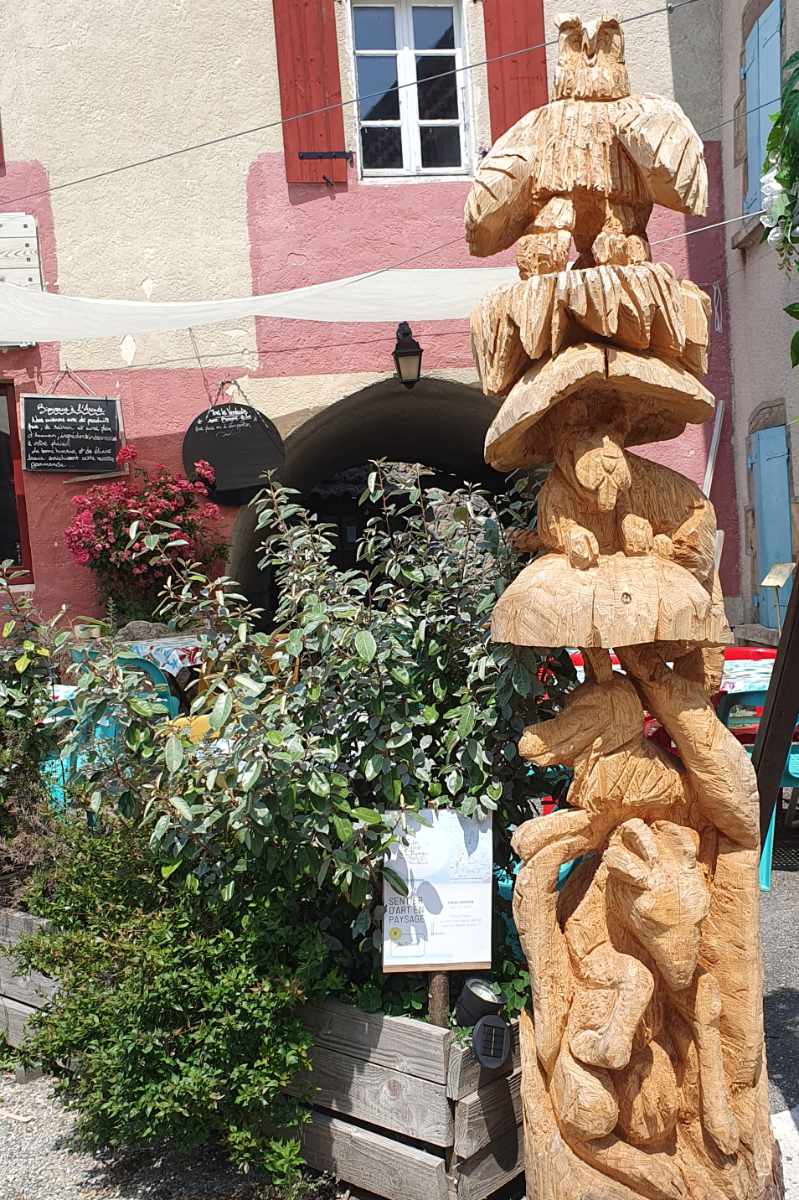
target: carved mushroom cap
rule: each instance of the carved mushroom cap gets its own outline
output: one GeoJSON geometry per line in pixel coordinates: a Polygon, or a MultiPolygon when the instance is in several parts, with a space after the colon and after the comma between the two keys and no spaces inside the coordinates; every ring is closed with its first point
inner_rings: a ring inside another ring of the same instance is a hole
{"type": "Polygon", "coordinates": [[[554,357],[547,357],[534,364],[511,390],[487,432],[485,447],[485,460],[500,472],[542,465],[553,459],[552,437],[547,418],[555,406],[569,397],[587,395],[616,398],[629,414],[628,446],[667,440],[682,433],[687,423],[702,423],[714,414],[714,396],[686,369],[648,354],[636,353],[605,344],[585,343],[570,346],[554,357]]]}
{"type": "Polygon", "coordinates": [[[620,553],[600,556],[597,566],[583,570],[571,566],[564,554],[545,554],[526,567],[500,597],[492,613],[491,634],[494,641],[537,647],[593,647],[614,648],[645,643],[682,642],[694,645],[721,645],[733,640],[720,597],[712,599],[689,571],[674,562],[651,555],[630,558],[620,553]]]}

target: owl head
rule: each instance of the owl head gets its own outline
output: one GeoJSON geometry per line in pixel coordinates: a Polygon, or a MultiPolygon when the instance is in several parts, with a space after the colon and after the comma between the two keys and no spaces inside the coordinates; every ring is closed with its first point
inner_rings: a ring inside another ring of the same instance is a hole
{"type": "Polygon", "coordinates": [[[599,19],[585,22],[576,14],[561,14],[555,19],[559,30],[559,44],[558,61],[555,74],[555,98],[614,100],[629,95],[629,83],[624,56],[624,39],[619,16],[610,12],[603,12],[599,19]]]}

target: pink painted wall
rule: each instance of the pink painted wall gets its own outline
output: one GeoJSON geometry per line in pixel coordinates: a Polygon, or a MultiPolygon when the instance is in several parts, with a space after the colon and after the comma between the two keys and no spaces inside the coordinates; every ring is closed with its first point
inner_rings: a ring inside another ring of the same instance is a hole
{"type": "MultiPolygon", "coordinates": [[[[264,154],[252,162],[247,193],[253,293],[283,290],[401,263],[423,267],[473,266],[463,239],[462,213],[469,181],[389,184],[360,183],[356,178],[332,191],[308,185],[286,185],[282,154],[264,154]]],[[[203,381],[196,367],[173,369],[134,369],[82,374],[95,393],[120,395],[128,440],[137,446],[142,466],[180,467],[182,438],[190,422],[208,404],[203,381]]],[[[258,319],[259,370],[248,372],[265,378],[387,370],[394,343],[394,323],[336,324],[258,319]]],[[[66,603],[73,612],[86,613],[94,608],[91,572],[74,564],[63,545],[63,531],[72,516],[71,497],[85,486],[73,476],[25,475],[25,486],[38,606],[48,612],[66,603]]],[[[739,595],[738,536],[730,442],[730,361],[726,315],[723,334],[713,334],[709,388],[727,401],[725,428],[712,495],[726,539],[722,576],[727,594],[739,595]]],[[[654,254],[708,289],[723,276],[723,230],[668,242],[654,254]]],[[[425,371],[471,366],[467,321],[414,323],[414,333],[425,348],[425,371]]],[[[58,370],[57,346],[44,346],[0,356],[0,376],[21,390],[46,391],[58,370]]],[[[650,457],[680,470],[701,484],[711,430],[691,427],[681,438],[645,450],[650,457]]],[[[707,145],[713,207],[706,218],[688,222],[675,214],[656,209],[649,229],[653,242],[722,217],[719,143],[707,145]]],[[[38,220],[45,278],[50,286],[57,277],[55,233],[47,198],[27,202],[38,220]]],[[[7,175],[16,195],[46,186],[47,174],[39,164],[10,164],[7,175]]],[[[220,380],[249,371],[243,362],[240,368],[206,369],[206,378],[214,392],[220,380]]]]}

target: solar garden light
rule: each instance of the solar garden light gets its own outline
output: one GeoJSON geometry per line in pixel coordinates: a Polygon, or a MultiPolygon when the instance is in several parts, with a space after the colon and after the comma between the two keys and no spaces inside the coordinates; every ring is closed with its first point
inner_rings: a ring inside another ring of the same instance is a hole
{"type": "Polygon", "coordinates": [[[510,1053],[511,1043],[510,1025],[499,1015],[507,1002],[505,996],[496,984],[480,977],[470,977],[466,981],[456,1005],[455,1016],[460,1026],[473,1027],[472,1045],[482,1067],[494,1070],[504,1065],[510,1053]]]}
{"type": "Polygon", "coordinates": [[[410,325],[406,322],[401,322],[397,328],[395,349],[393,355],[397,373],[399,379],[406,388],[412,389],[419,380],[421,372],[421,364],[423,351],[419,344],[413,337],[410,325]]]}

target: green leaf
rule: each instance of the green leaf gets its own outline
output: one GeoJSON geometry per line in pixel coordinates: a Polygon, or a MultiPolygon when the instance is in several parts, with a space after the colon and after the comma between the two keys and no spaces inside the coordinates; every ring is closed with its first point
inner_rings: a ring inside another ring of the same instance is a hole
{"type": "Polygon", "coordinates": [[[383,873],[384,877],[395,892],[402,896],[408,897],[409,890],[406,882],[390,867],[384,864],[383,869],[383,873]]]}
{"type": "Polygon", "coordinates": [[[367,781],[373,781],[380,773],[384,763],[384,758],[380,755],[372,755],[366,761],[364,768],[364,775],[367,781]]]}
{"type": "Polygon", "coordinates": [[[171,823],[170,817],[164,813],[159,819],[154,828],[150,841],[151,846],[155,847],[162,840],[164,835],[169,827],[171,823]]]}
{"type": "Polygon", "coordinates": [[[17,659],[14,665],[17,673],[22,674],[25,672],[30,664],[30,657],[26,654],[22,654],[17,659]]]}
{"type": "Polygon", "coordinates": [[[179,738],[175,734],[171,734],[167,740],[164,753],[164,757],[168,771],[172,774],[176,772],[182,764],[184,756],[183,752],[183,748],[179,738]]]}
{"type": "Polygon", "coordinates": [[[330,792],[330,786],[328,780],[317,770],[313,770],[309,776],[308,785],[309,789],[313,794],[323,798],[329,796],[330,792]]]}
{"type": "Polygon", "coordinates": [[[793,336],[790,349],[791,364],[794,369],[799,363],[799,330],[793,336]]]}
{"type": "Polygon", "coordinates": [[[372,634],[367,630],[359,630],[355,636],[355,648],[358,655],[363,661],[367,663],[371,662],[376,653],[377,647],[376,642],[372,634]]]}
{"type": "Polygon", "coordinates": [[[263,766],[263,760],[259,759],[249,765],[242,775],[241,780],[241,786],[244,791],[250,791],[254,786],[258,780],[261,774],[263,766]]]}
{"type": "Polygon", "coordinates": [[[235,881],[231,880],[226,883],[222,888],[220,893],[222,901],[228,902],[232,899],[235,889],[235,881]]]}
{"type": "Polygon", "coordinates": [[[13,631],[16,626],[16,620],[10,620],[5,623],[3,627],[2,634],[3,638],[8,638],[13,631]]]}
{"type": "Polygon", "coordinates": [[[211,729],[218,731],[224,726],[230,717],[233,705],[233,701],[230,693],[223,693],[217,699],[209,717],[209,722],[211,729]]]}
{"type": "Polygon", "coordinates": [[[463,784],[463,775],[458,769],[454,768],[448,772],[445,778],[445,782],[447,789],[451,795],[455,796],[462,788],[463,784]]]}
{"type": "Polygon", "coordinates": [[[128,702],[129,706],[134,713],[144,718],[150,718],[154,715],[155,711],[154,707],[147,701],[138,697],[129,697],[128,702]]]}
{"type": "Polygon", "coordinates": [[[190,821],[194,819],[191,807],[182,797],[170,796],[170,802],[176,810],[185,820],[190,821]]]}
{"type": "Polygon", "coordinates": [[[381,825],[383,822],[383,817],[377,810],[361,806],[357,806],[351,810],[353,816],[367,824],[372,825],[381,825]]]}
{"type": "Polygon", "coordinates": [[[237,684],[250,694],[254,696],[260,695],[265,689],[267,683],[257,681],[246,675],[242,674],[238,674],[233,678],[237,684]]]}
{"type": "Polygon", "coordinates": [[[474,729],[476,721],[476,710],[472,704],[468,704],[464,706],[458,725],[458,733],[461,738],[465,738],[469,736],[474,729]]]}
{"type": "Polygon", "coordinates": [[[181,865],[181,860],[175,860],[161,866],[161,875],[164,880],[168,879],[181,865]]]}
{"type": "Polygon", "coordinates": [[[352,840],[353,831],[351,823],[347,821],[343,818],[337,815],[333,815],[332,820],[337,836],[342,843],[346,843],[352,840]]]}
{"type": "Polygon", "coordinates": [[[794,319],[799,320],[799,302],[794,302],[784,308],[785,313],[794,319]]]}

